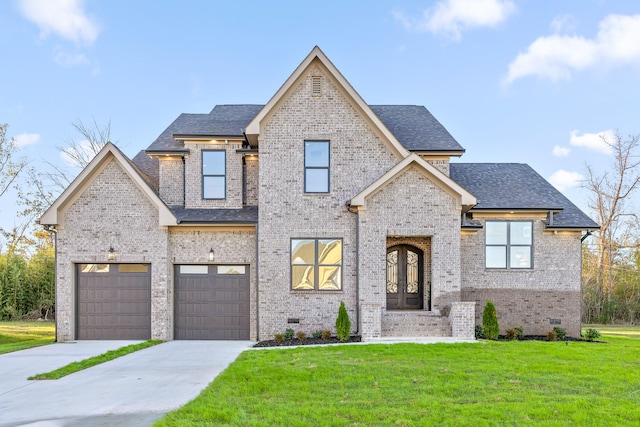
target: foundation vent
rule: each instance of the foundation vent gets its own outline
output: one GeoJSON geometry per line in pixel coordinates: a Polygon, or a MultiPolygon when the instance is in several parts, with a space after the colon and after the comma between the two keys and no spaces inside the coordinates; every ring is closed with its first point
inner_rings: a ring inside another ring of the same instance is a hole
{"type": "Polygon", "coordinates": [[[316,96],[316,97],[321,95],[321,77],[319,76],[313,76],[312,79],[312,96],[316,96]]]}

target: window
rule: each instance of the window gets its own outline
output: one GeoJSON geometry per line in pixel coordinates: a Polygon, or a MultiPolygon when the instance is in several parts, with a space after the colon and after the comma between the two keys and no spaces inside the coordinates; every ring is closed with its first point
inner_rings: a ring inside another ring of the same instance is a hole
{"type": "Polygon", "coordinates": [[[180,265],[179,268],[179,273],[182,274],[208,274],[208,266],[206,265],[180,265]]]}
{"type": "Polygon", "coordinates": [[[532,269],[532,221],[487,221],[485,226],[486,232],[486,247],[485,256],[486,268],[491,269],[532,269]]]}
{"type": "Polygon", "coordinates": [[[342,239],[291,239],[291,268],[292,290],[341,290],[342,239]]]}
{"type": "Polygon", "coordinates": [[[246,270],[244,265],[220,265],[218,266],[217,267],[217,274],[222,275],[244,275],[246,270]]]}
{"type": "Polygon", "coordinates": [[[203,198],[206,199],[225,199],[226,195],[226,152],[219,150],[203,150],[202,153],[203,198]]]}
{"type": "Polygon", "coordinates": [[[330,188],[329,183],[329,172],[330,166],[329,145],[329,141],[305,141],[305,180],[304,184],[305,188],[305,193],[328,193],[330,188]]]}

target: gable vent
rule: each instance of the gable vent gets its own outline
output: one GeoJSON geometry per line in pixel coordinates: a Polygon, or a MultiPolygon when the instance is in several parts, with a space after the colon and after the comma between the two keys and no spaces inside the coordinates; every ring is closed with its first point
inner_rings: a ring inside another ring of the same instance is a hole
{"type": "Polygon", "coordinates": [[[321,77],[319,76],[313,76],[312,79],[312,96],[320,96],[321,94],[321,77]]]}

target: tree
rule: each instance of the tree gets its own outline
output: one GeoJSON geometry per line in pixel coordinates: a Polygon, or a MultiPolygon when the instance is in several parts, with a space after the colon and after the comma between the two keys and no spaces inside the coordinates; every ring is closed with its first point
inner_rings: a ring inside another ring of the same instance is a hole
{"type": "Polygon", "coordinates": [[[483,330],[485,337],[492,340],[497,340],[499,336],[499,327],[496,309],[492,301],[488,300],[485,305],[482,318],[483,330]]]}
{"type": "Polygon", "coordinates": [[[14,138],[7,139],[6,133],[9,125],[5,123],[0,125],[0,199],[4,196],[6,192],[16,181],[18,177],[27,164],[26,159],[22,158],[16,159],[18,149],[14,138]]]}
{"type": "Polygon", "coordinates": [[[594,262],[596,265],[586,266],[584,270],[589,272],[589,277],[585,284],[591,300],[589,310],[600,321],[613,320],[615,309],[614,295],[616,284],[617,264],[622,262],[620,248],[634,238],[632,231],[639,221],[629,201],[640,185],[640,158],[638,154],[640,135],[630,135],[625,138],[617,133],[613,138],[601,137],[613,156],[610,167],[599,176],[591,166],[587,166],[588,177],[585,186],[591,195],[589,206],[594,212],[601,229],[596,234],[595,257],[585,257],[585,262],[594,262]]]}
{"type": "Polygon", "coordinates": [[[342,300],[339,307],[338,316],[336,320],[336,335],[340,341],[346,341],[350,338],[351,323],[343,301],[342,300]]]}
{"type": "MultiPolygon", "coordinates": [[[[68,136],[65,138],[64,145],[57,147],[61,154],[65,157],[67,162],[77,168],[81,169],[87,166],[99,151],[110,141],[111,131],[111,121],[101,127],[93,117],[91,125],[86,125],[82,120],[78,119],[72,122],[72,127],[80,137],[79,139],[68,136]]],[[[61,192],[70,184],[74,177],[70,172],[49,162],[47,162],[52,170],[44,175],[58,191],[56,192],[61,192]]]]}

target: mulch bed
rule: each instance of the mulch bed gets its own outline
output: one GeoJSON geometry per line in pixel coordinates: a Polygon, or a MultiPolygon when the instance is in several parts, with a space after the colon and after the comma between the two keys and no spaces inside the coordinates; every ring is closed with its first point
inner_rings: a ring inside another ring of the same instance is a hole
{"type": "Polygon", "coordinates": [[[258,342],[252,347],[279,347],[290,346],[313,345],[339,344],[344,343],[350,343],[361,342],[361,336],[352,336],[346,341],[341,341],[336,337],[332,337],[327,339],[315,338],[308,338],[304,340],[299,340],[296,338],[282,341],[268,340],[258,342]]]}

